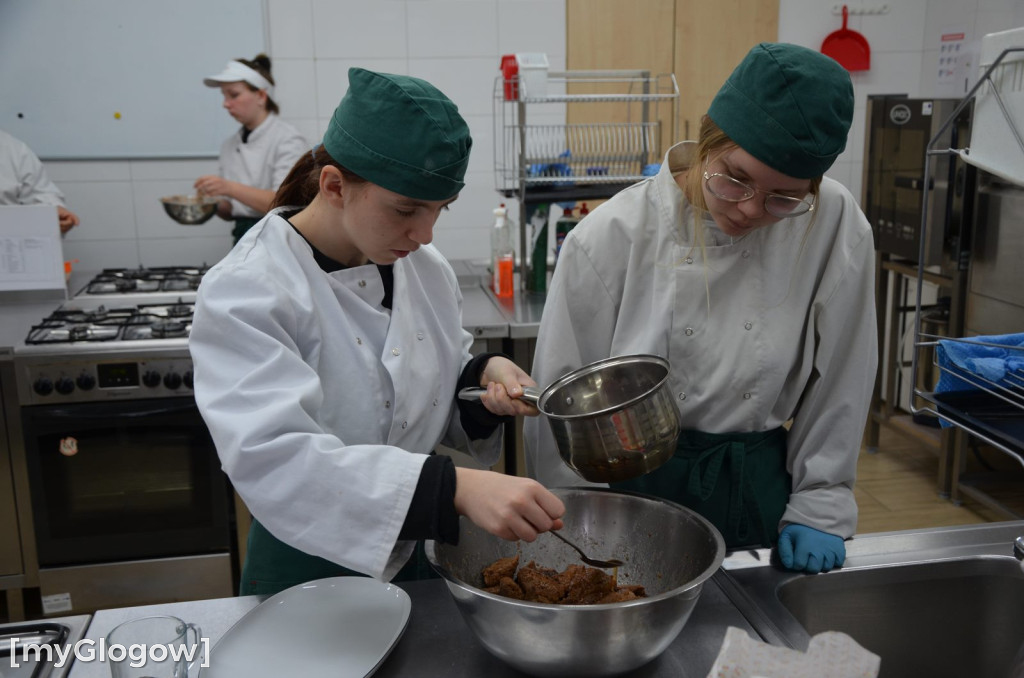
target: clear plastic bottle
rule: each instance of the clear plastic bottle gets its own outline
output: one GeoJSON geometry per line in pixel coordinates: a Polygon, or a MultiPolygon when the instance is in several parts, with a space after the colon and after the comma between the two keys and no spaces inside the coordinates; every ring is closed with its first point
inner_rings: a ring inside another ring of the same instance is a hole
{"type": "Polygon", "coordinates": [[[492,280],[491,287],[497,297],[511,297],[514,293],[514,279],[515,253],[510,223],[507,218],[507,211],[504,204],[493,210],[495,220],[492,232],[492,280]]]}

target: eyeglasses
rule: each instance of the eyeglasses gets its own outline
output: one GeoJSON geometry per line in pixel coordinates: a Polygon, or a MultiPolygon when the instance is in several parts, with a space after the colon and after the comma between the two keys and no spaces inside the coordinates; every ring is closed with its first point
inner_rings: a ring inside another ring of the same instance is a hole
{"type": "Polygon", "coordinates": [[[738,203],[750,199],[757,193],[765,194],[764,208],[767,213],[778,218],[789,218],[802,215],[814,209],[814,204],[806,200],[759,190],[741,182],[730,176],[719,173],[709,174],[706,170],[703,175],[705,185],[709,192],[717,198],[730,202],[738,203]]]}

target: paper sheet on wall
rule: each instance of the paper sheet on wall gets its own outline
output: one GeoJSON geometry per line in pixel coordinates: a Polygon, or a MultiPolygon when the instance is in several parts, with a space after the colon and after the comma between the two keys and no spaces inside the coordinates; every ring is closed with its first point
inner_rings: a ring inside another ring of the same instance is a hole
{"type": "Polygon", "coordinates": [[[934,96],[939,97],[962,98],[974,84],[977,78],[978,48],[977,42],[967,40],[967,31],[955,26],[942,28],[937,36],[938,60],[934,96]]]}
{"type": "Polygon", "coordinates": [[[6,206],[0,206],[0,291],[45,290],[63,290],[65,285],[61,237],[56,207],[50,205],[6,206]]]}

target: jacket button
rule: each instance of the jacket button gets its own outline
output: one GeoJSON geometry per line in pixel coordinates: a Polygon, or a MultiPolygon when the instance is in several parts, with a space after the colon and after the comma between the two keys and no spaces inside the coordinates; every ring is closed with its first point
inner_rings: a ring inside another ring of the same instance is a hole
{"type": "Polygon", "coordinates": [[[744,325],[744,328],[747,330],[751,330],[752,328],[752,323],[748,322],[747,321],[744,325]]]}
{"type": "Polygon", "coordinates": [[[683,401],[684,400],[685,400],[687,396],[685,392],[680,392],[678,395],[679,400],[683,401]]]}
{"type": "Polygon", "coordinates": [[[365,280],[362,280],[358,281],[358,286],[361,288],[365,288],[367,283],[366,282],[365,280]]]}
{"type": "Polygon", "coordinates": [[[438,405],[438,401],[439,400],[435,399],[433,401],[433,406],[437,407],[436,406],[438,405]]]}
{"type": "Polygon", "coordinates": [[[688,336],[692,336],[694,332],[695,331],[691,328],[689,327],[684,330],[685,335],[688,336]]]}
{"type": "Polygon", "coordinates": [[[391,405],[390,401],[386,401],[384,405],[386,409],[390,409],[391,405]]]}
{"type": "Polygon", "coordinates": [[[744,250],[741,255],[745,259],[750,257],[750,253],[748,250],[744,250]]]}
{"type": "Polygon", "coordinates": [[[402,425],[401,426],[402,429],[406,429],[407,427],[407,421],[403,421],[402,425]]]}
{"type": "Polygon", "coordinates": [[[746,400],[748,400],[752,397],[750,392],[743,394],[743,398],[746,400]]]}
{"type": "Polygon", "coordinates": [[[398,356],[400,355],[400,351],[397,347],[392,349],[392,353],[394,356],[398,356]]]}
{"type": "Polygon", "coordinates": [[[416,335],[417,339],[421,341],[423,340],[425,335],[424,334],[422,331],[418,331],[416,335]]]}
{"type": "Polygon", "coordinates": [[[693,261],[692,257],[686,257],[685,259],[685,263],[688,264],[692,264],[693,262],[693,261]]]}

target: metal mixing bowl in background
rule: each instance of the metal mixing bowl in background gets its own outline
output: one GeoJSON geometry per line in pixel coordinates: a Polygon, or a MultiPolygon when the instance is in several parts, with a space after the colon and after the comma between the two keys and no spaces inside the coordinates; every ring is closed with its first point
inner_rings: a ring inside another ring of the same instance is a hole
{"type": "Polygon", "coordinates": [[[543,533],[532,543],[507,541],[490,534],[462,518],[459,545],[426,542],[427,559],[445,579],[463,619],[488,651],[524,672],[541,676],[611,676],[632,670],[654,659],[672,643],[691,615],[706,580],[714,574],[725,557],[724,538],[705,518],[677,504],[654,497],[599,488],[561,488],[553,490],[566,505],[564,534],[595,558],[617,558],[627,563],[618,569],[619,584],[642,584],[648,596],[634,601],[596,605],[561,605],[525,602],[482,591],[481,569],[498,559],[520,553],[520,566],[534,560],[541,566],[562,570],[570,564],[579,564],[578,554],[560,541],[543,533]]]}
{"type": "Polygon", "coordinates": [[[206,222],[216,214],[219,199],[212,197],[208,197],[177,195],[160,198],[165,210],[170,217],[180,224],[187,225],[198,225],[206,222]]]}

